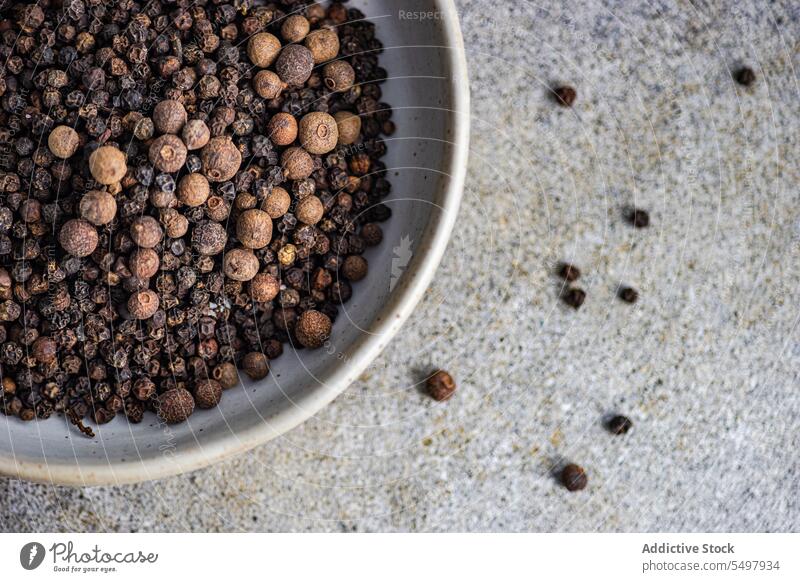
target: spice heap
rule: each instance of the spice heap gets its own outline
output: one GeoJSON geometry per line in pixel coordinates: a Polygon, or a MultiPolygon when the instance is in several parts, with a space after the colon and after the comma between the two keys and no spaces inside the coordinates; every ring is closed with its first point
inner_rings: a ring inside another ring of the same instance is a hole
{"type": "Polygon", "coordinates": [[[381,45],[362,13],[337,2],[326,7],[295,0],[255,6],[248,0],[214,1],[44,0],[38,3],[5,4],[0,14],[0,171],[0,348],[2,412],[28,420],[62,412],[85,433],[82,418],[101,424],[120,414],[137,423],[149,409],[168,422],[182,422],[197,408],[216,407],[223,391],[237,384],[237,367],[256,380],[267,375],[284,342],[316,349],[326,342],[339,305],[351,298],[351,283],[366,276],[365,247],[382,242],[380,223],[391,216],[381,201],[388,193],[381,135],[393,133],[390,108],[379,101],[385,72],[376,62],[381,45]]]}

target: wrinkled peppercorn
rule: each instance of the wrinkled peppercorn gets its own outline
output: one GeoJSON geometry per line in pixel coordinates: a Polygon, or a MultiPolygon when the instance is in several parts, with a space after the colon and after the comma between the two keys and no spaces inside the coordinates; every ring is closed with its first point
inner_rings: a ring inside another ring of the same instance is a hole
{"type": "Polygon", "coordinates": [[[638,299],[638,292],[634,289],[630,287],[621,287],[618,294],[621,300],[627,303],[635,303],[638,299]]]}
{"type": "Polygon", "coordinates": [[[567,490],[573,492],[582,490],[586,487],[588,480],[585,472],[583,468],[575,464],[570,463],[564,466],[560,474],[560,478],[563,485],[567,490]]]}
{"type": "Polygon", "coordinates": [[[427,390],[431,397],[438,401],[443,401],[448,399],[453,395],[456,390],[456,385],[454,380],[450,374],[440,369],[427,378],[426,382],[427,390]]]}
{"type": "Polygon", "coordinates": [[[626,434],[631,429],[633,425],[632,421],[628,417],[621,415],[616,415],[611,417],[606,424],[607,429],[613,434],[618,435],[626,434]]]}

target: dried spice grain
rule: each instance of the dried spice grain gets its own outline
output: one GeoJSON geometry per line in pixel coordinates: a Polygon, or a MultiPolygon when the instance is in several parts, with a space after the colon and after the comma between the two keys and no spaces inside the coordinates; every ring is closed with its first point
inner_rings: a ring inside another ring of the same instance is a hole
{"type": "Polygon", "coordinates": [[[117,184],[125,175],[127,171],[126,155],[114,146],[102,146],[95,150],[89,157],[89,169],[94,179],[99,183],[105,185],[117,184]]]}
{"type": "Polygon", "coordinates": [[[253,380],[260,380],[267,376],[269,372],[269,363],[267,358],[263,353],[257,352],[250,352],[243,357],[240,366],[244,373],[253,380]]]}
{"type": "Polygon", "coordinates": [[[201,151],[201,160],[203,172],[210,182],[223,182],[232,179],[239,169],[242,161],[242,155],[229,136],[218,136],[211,139],[208,143],[201,151]]]}
{"type": "Polygon", "coordinates": [[[179,423],[184,421],[194,412],[195,402],[190,392],[182,388],[174,388],[165,392],[158,397],[157,411],[159,415],[166,423],[171,424],[179,423]]]}
{"type": "Polygon", "coordinates": [[[194,389],[194,399],[197,406],[202,409],[208,409],[216,407],[220,402],[222,395],[222,386],[217,380],[211,379],[202,379],[197,382],[194,389]]]}
{"type": "Polygon", "coordinates": [[[437,401],[443,401],[448,399],[453,395],[456,390],[456,384],[452,376],[447,372],[443,370],[438,370],[426,379],[426,387],[429,395],[437,401]]]}
{"type": "Polygon", "coordinates": [[[109,193],[105,191],[93,190],[86,193],[81,200],[79,204],[80,217],[97,226],[102,226],[110,223],[114,220],[117,210],[117,206],[115,198],[109,193]]]}
{"type": "Polygon", "coordinates": [[[99,237],[97,231],[93,225],[86,221],[81,219],[73,219],[66,222],[61,229],[58,236],[62,248],[68,253],[76,257],[85,257],[90,255],[97,247],[99,241],[99,237]]]}
{"type": "Polygon", "coordinates": [[[76,153],[80,145],[80,138],[77,132],[71,127],[60,125],[52,130],[48,137],[48,145],[49,149],[55,157],[63,159],[69,158],[76,153]]]}
{"type": "Polygon", "coordinates": [[[606,424],[606,428],[613,434],[618,435],[626,434],[631,429],[633,425],[632,421],[627,417],[623,415],[615,415],[610,418],[606,424]]]}
{"type": "Polygon", "coordinates": [[[560,474],[560,479],[563,486],[569,491],[573,492],[582,490],[587,486],[588,480],[585,470],[576,464],[571,463],[564,466],[560,474]]]}
{"type": "Polygon", "coordinates": [[[332,322],[328,316],[316,310],[310,309],[301,314],[298,318],[294,329],[298,342],[305,347],[313,349],[321,347],[330,336],[332,327],[332,322]]]}

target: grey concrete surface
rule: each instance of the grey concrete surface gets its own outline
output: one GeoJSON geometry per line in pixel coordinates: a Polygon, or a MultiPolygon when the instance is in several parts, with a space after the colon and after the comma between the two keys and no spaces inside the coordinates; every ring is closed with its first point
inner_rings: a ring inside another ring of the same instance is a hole
{"type": "Polygon", "coordinates": [[[800,231],[797,141],[800,107],[797,78],[800,17],[790,2],[578,2],[561,11],[557,2],[458,0],[472,77],[473,139],[467,190],[457,229],[436,281],[411,321],[365,375],[334,403],[295,431],[242,457],[193,474],[137,486],[78,490],[0,480],[0,530],[154,531],[476,531],[792,531],[800,525],[798,458],[800,407],[798,323],[800,299],[800,231]],[[560,259],[574,260],[585,272],[586,305],[576,313],[560,304],[551,266],[560,259]],[[446,405],[429,401],[415,385],[429,366],[447,367],[457,377],[460,392],[446,405]],[[566,460],[578,461],[589,473],[589,486],[581,493],[566,493],[552,478],[553,467],[566,460]],[[572,110],[553,106],[545,87],[558,81],[575,84],[579,96],[572,110]],[[626,412],[636,423],[630,434],[615,438],[601,428],[604,414],[626,412]],[[621,220],[621,209],[632,202],[651,211],[652,227],[635,231],[621,220]],[[730,70],[743,63],[753,65],[759,81],[747,90],[732,82],[730,70]],[[614,298],[621,281],[640,289],[640,302],[631,307],[614,298]]]}

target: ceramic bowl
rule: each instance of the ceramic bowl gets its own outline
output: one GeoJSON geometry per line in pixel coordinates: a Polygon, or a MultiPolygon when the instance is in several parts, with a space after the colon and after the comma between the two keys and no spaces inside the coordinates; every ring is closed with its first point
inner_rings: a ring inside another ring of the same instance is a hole
{"type": "Polygon", "coordinates": [[[219,408],[196,411],[185,424],[165,425],[149,412],[138,426],[120,418],[96,428],[93,440],[80,435],[62,416],[27,423],[0,415],[0,473],[18,478],[62,484],[89,485],[129,483],[163,477],[197,469],[255,447],[291,429],[321,409],[343,391],[385,347],[415,307],[428,286],[447,245],[461,199],[468,150],[469,98],[466,64],[456,11],[451,0],[367,0],[350,2],[373,20],[385,48],[380,61],[391,77],[383,86],[383,101],[392,105],[397,132],[387,140],[388,154],[384,159],[391,171],[392,191],[386,201],[394,215],[384,225],[384,242],[366,253],[370,268],[367,278],[355,284],[353,296],[337,318],[329,344],[317,351],[286,349],[281,357],[273,361],[271,375],[259,382],[246,381],[225,393],[219,408]]]}

